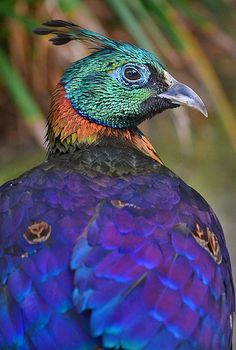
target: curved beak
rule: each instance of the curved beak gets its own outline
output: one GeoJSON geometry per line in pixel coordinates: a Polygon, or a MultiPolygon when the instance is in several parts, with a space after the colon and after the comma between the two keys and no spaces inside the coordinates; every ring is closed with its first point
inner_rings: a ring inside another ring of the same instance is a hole
{"type": "Polygon", "coordinates": [[[170,86],[167,91],[164,92],[158,95],[158,97],[168,99],[174,103],[181,105],[184,105],[195,109],[202,113],[206,118],[208,115],[207,110],[203,102],[199,96],[190,88],[186,85],[175,80],[170,74],[165,71],[165,76],[166,80],[170,86]]]}

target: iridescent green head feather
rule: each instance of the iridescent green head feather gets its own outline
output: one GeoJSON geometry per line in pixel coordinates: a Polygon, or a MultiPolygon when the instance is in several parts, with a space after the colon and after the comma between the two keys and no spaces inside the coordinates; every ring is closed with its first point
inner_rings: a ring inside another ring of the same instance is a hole
{"type": "Polygon", "coordinates": [[[56,36],[50,39],[55,45],[61,45],[73,40],[80,40],[92,43],[94,47],[94,52],[90,55],[72,64],[65,72],[62,77],[61,82],[65,89],[66,95],[74,109],[82,116],[101,125],[108,126],[114,128],[131,128],[135,127],[145,119],[163,111],[165,109],[177,107],[181,104],[188,104],[203,111],[203,105],[199,97],[196,104],[196,93],[194,96],[192,90],[180,83],[176,82],[160,63],[155,55],[145,50],[128,43],[112,40],[100,34],[81,28],[75,24],[59,20],[56,20],[44,23],[46,27],[35,30],[36,34],[53,34],[56,36]],[[195,105],[193,103],[193,96],[195,105]]]}

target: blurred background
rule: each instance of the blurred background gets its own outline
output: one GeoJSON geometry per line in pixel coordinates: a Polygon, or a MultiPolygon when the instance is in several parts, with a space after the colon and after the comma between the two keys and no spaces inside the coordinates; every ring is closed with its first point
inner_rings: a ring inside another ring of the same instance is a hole
{"type": "Polygon", "coordinates": [[[166,68],[178,79],[189,85],[201,96],[207,107],[209,115],[208,120],[192,110],[180,108],[163,114],[145,123],[141,127],[151,140],[165,164],[203,195],[213,207],[223,226],[231,255],[233,268],[236,276],[236,208],[236,118],[235,114],[236,100],[236,6],[233,0],[112,0],[0,0],[1,32],[0,37],[0,184],[15,177],[45,159],[45,147],[43,140],[51,93],[66,66],[72,62],[88,54],[88,48],[76,42],[60,47],[53,47],[46,39],[32,34],[32,30],[46,20],[53,19],[65,19],[120,40],[129,41],[156,53],[166,68]]]}

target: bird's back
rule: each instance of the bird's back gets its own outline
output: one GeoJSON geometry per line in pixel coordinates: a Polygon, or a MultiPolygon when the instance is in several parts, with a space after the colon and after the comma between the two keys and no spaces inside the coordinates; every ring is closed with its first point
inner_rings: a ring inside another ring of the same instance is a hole
{"type": "Polygon", "coordinates": [[[134,350],[175,349],[207,349],[222,350],[230,349],[231,343],[233,303],[234,298],[230,265],[222,231],[215,215],[203,198],[164,166],[131,148],[106,147],[100,145],[50,159],[19,178],[2,186],[0,192],[0,239],[1,243],[0,268],[1,287],[0,292],[0,349],[86,349],[105,348],[134,350]]]}

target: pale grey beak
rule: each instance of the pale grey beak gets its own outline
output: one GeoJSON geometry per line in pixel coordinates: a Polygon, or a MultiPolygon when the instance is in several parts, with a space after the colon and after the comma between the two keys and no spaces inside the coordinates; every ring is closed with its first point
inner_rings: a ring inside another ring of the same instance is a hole
{"type": "Polygon", "coordinates": [[[195,109],[199,111],[206,117],[208,116],[207,110],[203,102],[199,96],[190,88],[186,85],[175,80],[169,73],[165,72],[165,77],[170,86],[167,91],[164,92],[158,95],[158,97],[163,98],[169,99],[170,100],[174,103],[181,105],[185,105],[195,109]]]}

